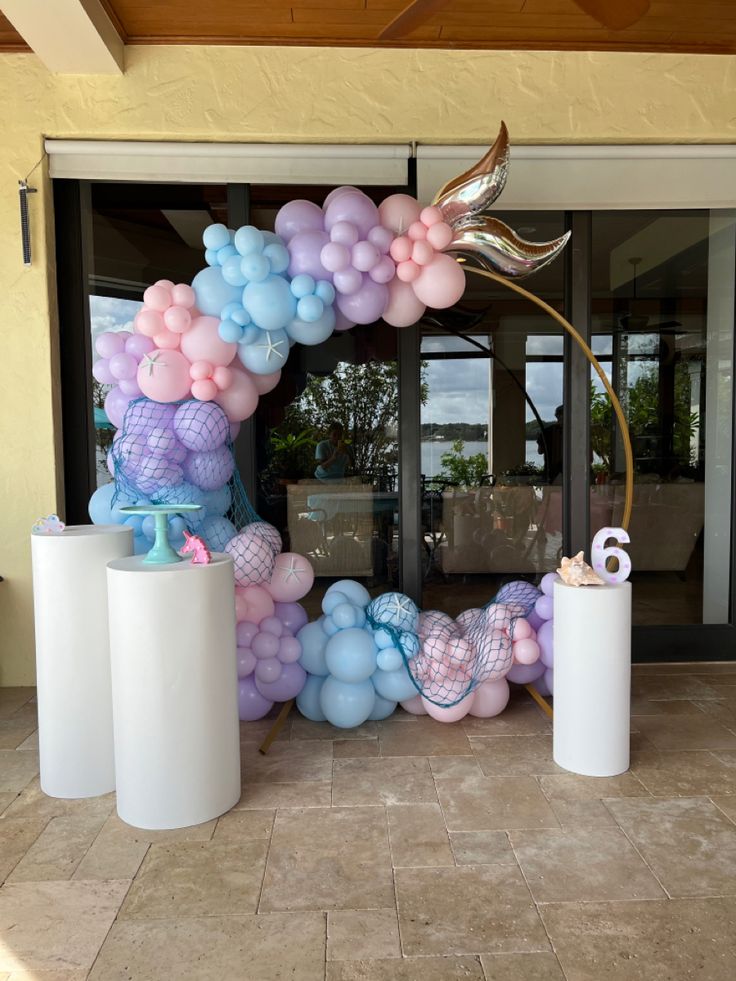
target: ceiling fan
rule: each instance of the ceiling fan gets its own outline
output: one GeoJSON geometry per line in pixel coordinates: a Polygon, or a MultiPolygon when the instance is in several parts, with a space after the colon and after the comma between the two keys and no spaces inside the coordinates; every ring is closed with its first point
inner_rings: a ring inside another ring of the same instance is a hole
{"type": "MultiPolygon", "coordinates": [[[[648,12],[651,0],[572,0],[579,8],[609,30],[622,30],[633,25],[648,12]]],[[[412,0],[383,30],[379,36],[380,40],[399,40],[426,22],[433,14],[449,4],[451,0],[412,0]]]]}
{"type": "MultiPolygon", "coordinates": [[[[652,324],[648,315],[629,313],[618,318],[617,326],[625,333],[642,332],[677,333],[677,328],[683,327],[680,322],[673,320],[652,324]]],[[[643,258],[638,257],[630,257],[627,261],[633,268],[633,295],[630,299],[630,305],[637,302],[637,269],[643,258]]]]}

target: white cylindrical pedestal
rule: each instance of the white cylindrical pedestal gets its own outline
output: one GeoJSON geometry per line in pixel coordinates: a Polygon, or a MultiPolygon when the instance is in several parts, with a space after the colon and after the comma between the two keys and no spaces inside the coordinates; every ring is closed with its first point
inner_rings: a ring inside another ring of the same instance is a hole
{"type": "Polygon", "coordinates": [[[42,790],[54,798],[81,798],[105,794],[115,789],[106,566],[109,561],[133,554],[133,530],[125,525],[68,526],[61,534],[33,534],[31,539],[33,574],[39,737],[40,781],[42,790]]]}
{"type": "Polygon", "coordinates": [[[573,587],[559,581],[554,584],[554,684],[553,757],[558,766],[582,775],[604,777],[625,772],[629,766],[630,727],[631,629],[631,586],[628,582],[613,585],[573,587]]]}
{"type": "Polygon", "coordinates": [[[108,578],[117,797],[117,812],[125,822],[144,829],[171,829],[203,823],[229,810],[240,798],[240,767],[233,564],[229,556],[214,554],[211,564],[146,564],[140,556],[109,563],[108,578]]]}

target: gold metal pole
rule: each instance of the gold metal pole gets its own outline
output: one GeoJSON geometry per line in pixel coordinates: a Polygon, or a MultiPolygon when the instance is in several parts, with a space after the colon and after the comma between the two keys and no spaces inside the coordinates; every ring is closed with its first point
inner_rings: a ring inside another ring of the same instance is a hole
{"type": "Polygon", "coordinates": [[[264,755],[268,752],[272,743],[278,735],[283,727],[295,700],[292,699],[283,704],[280,711],[264,741],[259,748],[259,752],[264,755]]]}

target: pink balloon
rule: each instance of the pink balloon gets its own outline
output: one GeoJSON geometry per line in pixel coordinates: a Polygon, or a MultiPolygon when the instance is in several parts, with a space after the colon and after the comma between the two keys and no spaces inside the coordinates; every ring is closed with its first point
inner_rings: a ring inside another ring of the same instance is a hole
{"type": "Polygon", "coordinates": [[[190,327],[192,322],[192,318],[188,309],[180,306],[173,306],[164,312],[163,318],[166,326],[170,331],[177,333],[182,333],[187,331],[190,327]]]}
{"type": "Polygon", "coordinates": [[[171,287],[171,297],[173,304],[179,307],[190,309],[194,307],[196,298],[195,293],[190,285],[181,283],[171,287]]]}
{"type": "Polygon", "coordinates": [[[442,221],[442,213],[439,207],[433,206],[428,206],[423,208],[420,214],[420,219],[424,225],[428,228],[442,221]]]}
{"type": "Polygon", "coordinates": [[[316,204],[307,200],[297,199],[286,204],[279,211],[276,216],[274,228],[275,232],[288,244],[295,235],[302,232],[317,230],[322,231],[324,217],[322,209],[316,204]]]}
{"type": "Polygon", "coordinates": [[[226,342],[221,339],[218,332],[219,322],[217,317],[201,316],[192,321],[190,328],[181,337],[181,352],[192,362],[205,361],[216,366],[228,366],[237,352],[237,343],[226,342]]]}
{"type": "Polygon", "coordinates": [[[251,375],[240,371],[233,371],[231,384],[225,389],[219,391],[214,400],[225,412],[230,422],[239,422],[251,416],[257,407],[259,396],[251,375]]]}
{"type": "MultiPolygon", "coordinates": [[[[247,530],[233,537],[225,546],[224,551],[233,558],[235,582],[241,586],[264,584],[270,579],[274,566],[274,556],[269,543],[259,536],[249,535],[247,530]]],[[[263,616],[273,616],[272,610],[263,616]]]]}
{"type": "Polygon", "coordinates": [[[527,620],[523,618],[518,618],[513,625],[513,631],[512,638],[514,642],[524,640],[532,637],[533,629],[527,620]]]}
{"type": "Polygon", "coordinates": [[[405,234],[412,223],[419,219],[422,210],[415,198],[405,194],[396,194],[388,197],[378,206],[380,224],[397,234],[405,234]]]}
{"type": "Polygon", "coordinates": [[[161,331],[155,334],[153,338],[156,347],[167,350],[174,350],[180,347],[180,335],[164,327],[161,331]]]}
{"type": "Polygon", "coordinates": [[[329,232],[332,227],[339,222],[346,221],[356,226],[362,238],[367,237],[369,231],[376,225],[380,224],[378,208],[368,196],[359,191],[349,191],[334,197],[324,209],[324,228],[329,232]]]}
{"type": "MultiPolygon", "coordinates": [[[[246,532],[252,537],[256,536],[265,540],[269,545],[275,558],[282,550],[283,545],[280,533],[274,526],[267,522],[259,521],[252,522],[240,530],[246,532]]],[[[277,616],[281,615],[277,612],[277,616]]]]}
{"type": "Polygon", "coordinates": [[[161,313],[155,310],[149,309],[144,309],[139,311],[134,320],[135,329],[141,334],[147,336],[152,337],[164,330],[165,326],[161,313]]]}
{"type": "Polygon", "coordinates": [[[281,377],[281,369],[277,369],[275,372],[266,375],[247,372],[246,373],[251,379],[255,388],[259,395],[266,394],[274,389],[277,385],[281,377]]]}
{"type": "Polygon", "coordinates": [[[514,660],[519,664],[529,665],[535,663],[539,658],[540,654],[540,650],[537,642],[529,638],[520,640],[514,642],[512,647],[514,660]]]}
{"type": "Polygon", "coordinates": [[[421,696],[423,705],[428,715],[438,721],[450,723],[458,721],[467,715],[472,705],[474,693],[471,693],[452,706],[448,707],[440,707],[431,702],[423,696],[421,696]]]}
{"type": "Polygon", "coordinates": [[[389,299],[388,286],[374,282],[368,277],[364,277],[362,286],[357,292],[347,296],[338,294],[336,302],[339,309],[346,317],[360,324],[371,324],[380,318],[385,310],[389,299]]]}
{"type": "Polygon", "coordinates": [[[382,319],[387,323],[396,327],[404,327],[416,324],[426,310],[426,305],[418,299],[411,285],[394,278],[387,286],[389,296],[388,303],[383,313],[382,319]]]}
{"type": "Polygon", "coordinates": [[[145,356],[138,369],[137,376],[138,385],[145,396],[157,402],[175,402],[189,397],[191,382],[189,361],[178,351],[157,350],[145,356]]]}
{"type": "Polygon", "coordinates": [[[314,570],[306,558],[296,553],[288,552],[279,555],[276,559],[274,564],[270,582],[266,584],[266,588],[274,600],[281,602],[295,602],[307,595],[311,588],[314,580],[314,570]]]}
{"type": "Polygon", "coordinates": [[[424,266],[430,264],[434,258],[435,252],[429,242],[420,240],[415,242],[412,252],[412,260],[420,266],[424,266]]]}
{"type": "Polygon", "coordinates": [[[194,380],[191,385],[191,393],[194,398],[201,401],[209,401],[213,400],[219,391],[218,387],[213,380],[210,379],[194,380]]]}
{"type": "Polygon", "coordinates": [[[274,602],[267,590],[258,584],[245,587],[235,587],[235,598],[236,620],[239,624],[244,621],[257,624],[265,617],[273,615],[274,611],[274,602]]]}
{"type": "Polygon", "coordinates": [[[150,309],[163,313],[171,304],[171,294],[170,290],[164,286],[157,284],[150,286],[144,291],[143,298],[144,304],[150,309]]]}
{"type": "Polygon", "coordinates": [[[413,286],[416,295],[425,305],[440,309],[447,308],[457,302],[463,295],[466,284],[464,271],[459,263],[452,257],[443,253],[437,253],[432,261],[427,265],[422,267],[419,277],[414,281],[413,286]]]}
{"type": "Polygon", "coordinates": [[[415,715],[426,715],[427,711],[424,706],[422,696],[418,694],[411,698],[400,702],[401,706],[409,713],[415,715]]]}
{"type": "Polygon", "coordinates": [[[427,240],[436,251],[442,251],[449,245],[453,238],[454,234],[450,226],[443,221],[428,228],[427,235],[427,240]]]}
{"type": "Polygon", "coordinates": [[[384,255],[374,267],[370,270],[369,275],[374,282],[386,284],[394,278],[396,273],[396,267],[393,261],[388,255],[384,255]]]}
{"type": "Polygon", "coordinates": [[[511,691],[505,677],[498,680],[485,682],[478,687],[474,693],[469,714],[479,718],[488,718],[499,714],[507,705],[511,691]]]}

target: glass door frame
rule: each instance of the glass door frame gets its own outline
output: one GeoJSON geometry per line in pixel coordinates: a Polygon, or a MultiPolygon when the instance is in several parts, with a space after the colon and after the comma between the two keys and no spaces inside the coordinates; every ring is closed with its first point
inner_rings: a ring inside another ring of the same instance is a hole
{"type": "MultiPolygon", "coordinates": [[[[92,219],[91,180],[59,179],[53,180],[56,245],[65,516],[68,523],[86,523],[88,501],[95,487],[95,434],[92,407],[92,356],[87,281],[92,219]]],[[[416,601],[421,602],[422,574],[420,399],[420,331],[418,325],[398,330],[400,571],[401,588],[416,601]]],[[[736,659],[736,525],[732,519],[730,531],[730,599],[728,624],[634,626],[632,656],[634,662],[671,661],[717,661],[736,659]]],[[[588,555],[591,535],[590,518],[589,411],[564,413],[563,545],[566,555],[583,549],[588,555]]],[[[566,224],[573,234],[565,259],[565,306],[567,317],[589,344],[591,333],[592,211],[566,212],[566,224]]],[[[564,404],[589,406],[590,367],[582,351],[566,335],[563,365],[564,404]]],[[[255,501],[256,469],[254,434],[255,419],[245,421],[236,445],[236,460],[249,497],[255,501]]],[[[250,211],[250,185],[227,184],[228,223],[231,228],[248,223],[250,211]]],[[[732,441],[731,493],[732,509],[736,498],[736,458],[732,441]]],[[[736,434],[736,396],[731,403],[733,430],[736,434]]],[[[410,167],[410,194],[415,180],[414,167],[410,167]]]]}

